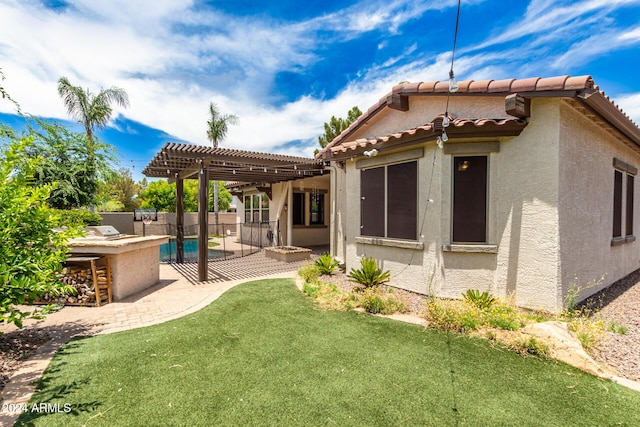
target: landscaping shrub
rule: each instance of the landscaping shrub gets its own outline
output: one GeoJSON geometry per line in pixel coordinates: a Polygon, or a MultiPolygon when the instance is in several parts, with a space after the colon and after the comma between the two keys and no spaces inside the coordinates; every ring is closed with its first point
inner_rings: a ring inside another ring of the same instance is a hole
{"type": "Polygon", "coordinates": [[[320,275],[330,275],[339,267],[339,262],[334,259],[329,253],[325,253],[316,260],[314,264],[318,271],[320,275]]]}
{"type": "Polygon", "coordinates": [[[408,310],[405,304],[394,293],[389,290],[385,291],[374,288],[368,288],[359,297],[359,304],[366,311],[373,314],[393,314],[399,312],[407,312],[408,310]]]}
{"type": "Polygon", "coordinates": [[[387,282],[390,280],[390,273],[388,270],[383,272],[378,266],[376,260],[370,257],[365,257],[361,259],[361,269],[351,269],[349,276],[352,282],[358,283],[366,288],[378,286],[387,282]]]}
{"type": "Polygon", "coordinates": [[[83,208],[79,209],[74,209],[68,210],[56,209],[55,211],[59,219],[59,226],[65,226],[74,225],[82,227],[100,225],[102,222],[102,218],[98,213],[90,212],[88,209],[83,208]]]}
{"type": "Polygon", "coordinates": [[[463,294],[464,300],[468,303],[472,304],[482,310],[487,310],[496,302],[496,298],[486,291],[482,292],[482,293],[478,290],[469,290],[463,294]]]}
{"type": "Polygon", "coordinates": [[[46,293],[57,295],[61,293],[73,292],[73,288],[59,283],[56,274],[62,268],[62,264],[66,259],[68,251],[66,243],[69,238],[79,234],[79,228],[72,226],[63,231],[57,232],[52,231],[59,223],[54,211],[46,205],[52,186],[33,187],[30,172],[36,165],[36,160],[24,160],[23,153],[30,143],[30,138],[12,141],[0,159],[0,248],[0,322],[13,323],[21,328],[23,319],[35,315],[36,311],[30,312],[20,310],[15,306],[31,302],[46,293]]]}
{"type": "Polygon", "coordinates": [[[298,274],[306,283],[310,283],[314,282],[318,280],[320,274],[318,268],[313,264],[309,264],[304,266],[298,270],[298,274]]]}

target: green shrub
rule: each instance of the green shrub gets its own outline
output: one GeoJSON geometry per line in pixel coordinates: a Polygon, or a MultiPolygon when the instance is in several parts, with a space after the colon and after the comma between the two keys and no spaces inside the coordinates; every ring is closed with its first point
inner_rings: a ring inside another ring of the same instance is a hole
{"type": "Polygon", "coordinates": [[[466,332],[476,330],[481,323],[482,313],[476,306],[468,304],[462,301],[446,300],[436,300],[431,301],[428,305],[425,316],[431,326],[438,329],[455,332],[466,332]]]}
{"type": "Polygon", "coordinates": [[[320,275],[330,275],[339,267],[339,262],[334,259],[329,253],[325,253],[316,260],[314,264],[318,271],[320,275]]]}
{"type": "Polygon", "coordinates": [[[611,332],[619,334],[625,334],[628,332],[628,328],[626,326],[616,323],[618,322],[612,321],[609,325],[608,330],[611,332]]]}
{"type": "Polygon", "coordinates": [[[374,314],[383,313],[385,312],[386,304],[385,300],[379,295],[376,293],[367,293],[360,298],[360,305],[368,312],[374,314]]]}
{"type": "Polygon", "coordinates": [[[470,290],[463,294],[463,296],[465,301],[474,305],[482,310],[487,310],[496,302],[496,298],[486,291],[482,292],[482,293],[478,290],[470,290]]]}
{"type": "Polygon", "coordinates": [[[320,284],[318,283],[305,282],[303,285],[303,293],[307,294],[313,298],[317,298],[320,290],[320,284]]]}
{"type": "Polygon", "coordinates": [[[547,357],[550,351],[549,347],[544,343],[539,341],[534,337],[530,337],[516,342],[514,346],[515,350],[524,355],[535,355],[540,356],[547,357]]]}
{"type": "Polygon", "coordinates": [[[82,227],[98,225],[102,224],[102,218],[99,214],[91,212],[87,209],[74,209],[68,210],[56,209],[55,211],[58,217],[59,222],[59,226],[66,226],[73,225],[82,227]]]}
{"type": "Polygon", "coordinates": [[[298,270],[298,275],[307,283],[313,282],[318,280],[320,274],[316,266],[312,264],[309,264],[304,266],[298,270]]]}
{"type": "Polygon", "coordinates": [[[394,294],[391,290],[384,291],[378,288],[367,288],[358,299],[360,306],[370,313],[375,314],[392,314],[400,312],[407,312],[408,310],[404,302],[400,300],[398,296],[394,294]]]}
{"type": "Polygon", "coordinates": [[[361,268],[356,270],[352,268],[349,274],[350,280],[364,286],[366,288],[378,286],[389,281],[390,277],[390,273],[388,270],[383,272],[378,266],[376,260],[370,257],[365,257],[361,259],[361,268]]]}
{"type": "Polygon", "coordinates": [[[37,165],[36,160],[24,160],[24,151],[30,144],[29,138],[18,141],[13,141],[0,158],[0,243],[0,318],[0,322],[12,323],[21,328],[23,319],[33,316],[35,312],[22,311],[17,305],[30,303],[46,293],[57,295],[64,293],[73,292],[73,288],[59,283],[56,273],[60,271],[68,253],[66,243],[69,238],[79,235],[79,229],[71,224],[67,230],[56,232],[52,230],[58,226],[56,214],[48,207],[47,202],[52,186],[33,187],[31,176],[33,170],[37,165]],[[16,167],[22,161],[21,170],[16,167]]]}

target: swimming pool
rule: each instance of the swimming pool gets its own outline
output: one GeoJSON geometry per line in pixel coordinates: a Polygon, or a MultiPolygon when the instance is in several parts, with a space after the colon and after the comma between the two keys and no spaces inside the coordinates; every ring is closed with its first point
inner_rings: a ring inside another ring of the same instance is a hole
{"type": "MultiPolygon", "coordinates": [[[[160,245],[160,262],[176,262],[176,239],[172,238],[168,243],[160,245]]],[[[198,240],[190,238],[184,240],[184,261],[197,261],[198,257],[198,240]]],[[[213,249],[209,248],[209,259],[220,258],[225,256],[225,251],[217,249],[213,249]]]]}

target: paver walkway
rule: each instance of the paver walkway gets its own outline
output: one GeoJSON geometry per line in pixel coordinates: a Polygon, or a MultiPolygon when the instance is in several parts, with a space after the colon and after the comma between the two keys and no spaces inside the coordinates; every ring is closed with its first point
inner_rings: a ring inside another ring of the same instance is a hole
{"type": "MultiPolygon", "coordinates": [[[[267,258],[262,251],[242,258],[219,261],[209,263],[209,282],[197,282],[197,264],[174,265],[160,264],[160,281],[156,286],[118,302],[114,302],[100,307],[79,307],[69,306],[49,315],[43,320],[25,322],[25,327],[38,327],[48,332],[52,339],[36,351],[14,374],[2,393],[4,408],[16,408],[28,402],[34,390],[33,382],[39,379],[57,350],[74,336],[109,333],[162,323],[195,312],[208,305],[229,289],[239,284],[258,279],[269,278],[294,278],[297,270],[310,261],[286,263],[267,258]]],[[[0,426],[12,426],[19,414],[2,411],[0,415],[0,426]]],[[[8,332],[16,328],[12,326],[2,326],[0,331],[8,332]]]]}

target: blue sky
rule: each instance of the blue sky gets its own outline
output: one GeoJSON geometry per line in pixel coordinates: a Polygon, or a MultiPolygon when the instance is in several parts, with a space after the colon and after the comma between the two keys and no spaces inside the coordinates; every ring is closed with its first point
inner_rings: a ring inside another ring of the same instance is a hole
{"type": "MultiPolygon", "coordinates": [[[[457,0],[276,1],[230,0],[214,1],[160,0],[0,0],[0,66],[6,78],[3,85],[25,112],[71,124],[55,88],[58,78],[65,75],[72,84],[97,90],[115,85],[128,91],[131,107],[117,110],[111,125],[97,135],[119,148],[122,166],[132,168],[136,177],[166,140],[206,145],[206,122],[209,101],[215,102],[223,112],[236,114],[240,119],[239,125],[231,127],[223,147],[311,156],[325,123],[332,115],[343,116],[354,105],[365,111],[400,81],[447,80],[453,39],[457,0]]],[[[458,80],[589,74],[636,122],[640,120],[640,0],[521,1],[471,0],[462,2],[455,68],[458,80]]],[[[0,101],[0,122],[17,123],[11,103],[0,101]]]]}

